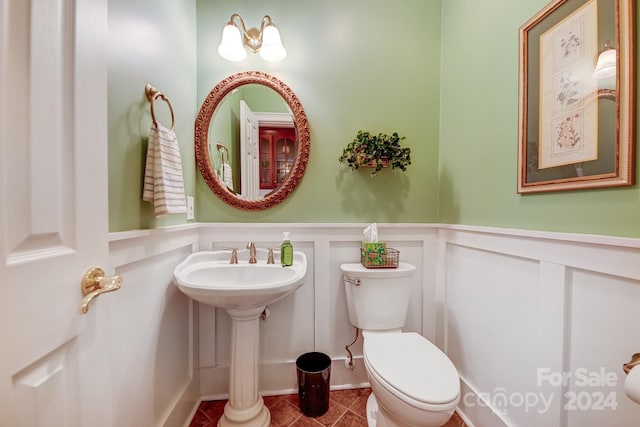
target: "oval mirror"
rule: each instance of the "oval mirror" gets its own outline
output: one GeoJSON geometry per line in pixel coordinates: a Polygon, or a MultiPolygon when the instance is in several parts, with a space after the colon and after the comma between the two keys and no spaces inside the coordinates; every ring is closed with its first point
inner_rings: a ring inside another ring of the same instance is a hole
{"type": "Polygon", "coordinates": [[[203,102],[195,123],[195,152],[199,170],[210,189],[224,202],[239,209],[252,211],[270,208],[282,202],[297,187],[304,174],[310,153],[310,135],[307,117],[299,100],[293,91],[280,80],[266,73],[255,71],[236,73],[224,79],[214,87],[203,102]]]}

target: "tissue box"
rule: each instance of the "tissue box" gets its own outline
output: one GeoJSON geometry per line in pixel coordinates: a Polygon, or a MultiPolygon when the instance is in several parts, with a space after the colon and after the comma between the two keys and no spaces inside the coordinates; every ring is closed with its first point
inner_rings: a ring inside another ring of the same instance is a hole
{"type": "Polygon", "coordinates": [[[385,264],[386,260],[385,254],[386,250],[386,243],[382,242],[374,242],[376,243],[362,241],[361,246],[361,252],[362,256],[366,261],[362,263],[366,266],[381,266],[385,264]]]}
{"type": "Polygon", "coordinates": [[[362,241],[361,244],[361,248],[366,252],[376,252],[380,253],[385,251],[386,247],[386,243],[382,242],[368,242],[362,241]]]}
{"type": "Polygon", "coordinates": [[[399,263],[399,251],[391,248],[386,248],[382,253],[374,252],[367,252],[363,249],[361,249],[361,262],[364,267],[369,268],[397,268],[399,263]]]}

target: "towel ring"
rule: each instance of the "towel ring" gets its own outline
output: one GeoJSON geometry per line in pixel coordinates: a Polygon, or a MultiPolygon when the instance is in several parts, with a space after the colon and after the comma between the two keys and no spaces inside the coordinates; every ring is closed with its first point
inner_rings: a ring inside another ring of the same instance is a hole
{"type": "Polygon", "coordinates": [[[223,171],[224,169],[224,164],[230,162],[230,161],[228,148],[223,144],[217,141],[216,146],[218,151],[220,155],[223,171]]]}
{"type": "Polygon", "coordinates": [[[171,104],[169,100],[164,93],[159,92],[156,88],[149,84],[145,85],[145,93],[150,103],[150,108],[153,125],[157,129],[159,123],[156,118],[154,108],[154,100],[161,99],[166,102],[169,108],[171,116],[171,130],[174,130],[175,122],[175,118],[173,109],[171,104]]]}

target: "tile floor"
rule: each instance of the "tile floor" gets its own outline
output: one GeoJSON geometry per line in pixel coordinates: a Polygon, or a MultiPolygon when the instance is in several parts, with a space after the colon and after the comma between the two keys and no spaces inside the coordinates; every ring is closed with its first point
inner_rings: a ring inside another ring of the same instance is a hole
{"type": "MultiPolygon", "coordinates": [[[[368,387],[361,389],[339,390],[330,392],[331,399],[328,412],[317,418],[306,417],[299,411],[297,394],[276,396],[264,396],[264,401],[271,413],[271,427],[318,427],[322,426],[339,427],[367,427],[366,414],[366,401],[371,391],[368,387]]],[[[190,424],[190,427],[215,427],[223,412],[227,400],[203,401],[190,424]]],[[[456,413],[444,427],[466,427],[466,425],[456,413]]]]}

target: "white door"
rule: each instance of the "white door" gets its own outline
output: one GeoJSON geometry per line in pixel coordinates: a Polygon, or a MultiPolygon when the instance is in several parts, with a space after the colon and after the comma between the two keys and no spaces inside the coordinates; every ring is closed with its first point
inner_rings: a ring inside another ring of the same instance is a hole
{"type": "Polygon", "coordinates": [[[241,166],[241,195],[246,199],[251,200],[255,200],[259,198],[259,141],[259,123],[254,113],[244,101],[240,101],[240,144],[241,166]]]}
{"type": "Polygon", "coordinates": [[[109,316],[103,299],[119,297],[117,292],[102,295],[92,303],[86,316],[79,313],[81,301],[80,281],[85,271],[94,266],[107,269],[108,251],[106,60],[107,0],[0,0],[0,427],[33,427],[110,426],[109,358],[106,340],[109,316]]]}

